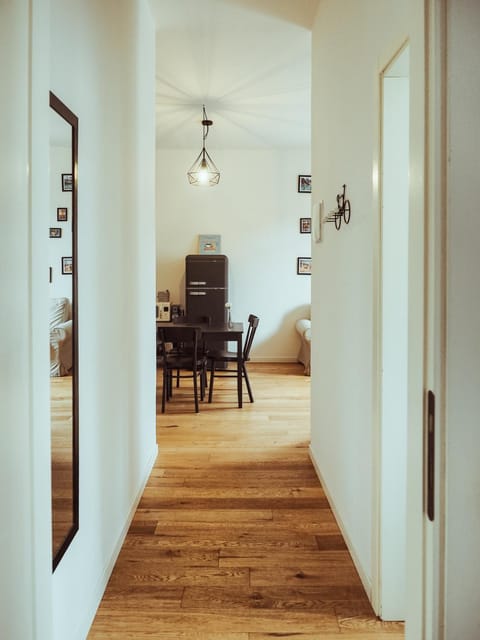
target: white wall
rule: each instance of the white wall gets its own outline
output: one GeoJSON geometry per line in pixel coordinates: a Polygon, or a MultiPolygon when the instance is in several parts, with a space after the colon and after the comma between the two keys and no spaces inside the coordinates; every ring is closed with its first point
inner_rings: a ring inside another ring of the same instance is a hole
{"type": "MultiPolygon", "coordinates": [[[[416,202],[422,198],[423,160],[422,147],[423,43],[421,3],[390,0],[346,0],[340,4],[335,0],[321,0],[313,31],[312,108],[312,157],[313,201],[324,200],[327,212],[334,208],[336,195],[346,182],[352,209],[350,225],[337,232],[332,225],[325,225],[322,242],[314,244],[312,287],[312,386],[317,390],[312,399],[312,428],[311,455],[326,488],[368,593],[372,595],[372,579],[378,580],[378,554],[376,524],[377,486],[375,449],[377,445],[376,416],[376,307],[378,299],[378,175],[380,112],[379,75],[407,38],[411,38],[412,67],[416,70],[412,108],[418,120],[412,125],[417,146],[411,151],[416,162],[410,167],[414,196],[411,216],[423,215],[416,202]]],[[[414,424],[416,440],[411,446],[417,452],[421,433],[421,404],[422,380],[415,379],[415,417],[414,424]]],[[[416,331],[421,331],[422,305],[416,305],[420,319],[415,318],[416,331]]],[[[419,273],[416,286],[421,289],[423,279],[419,273]]],[[[423,350],[417,348],[416,353],[420,359],[423,350]]],[[[416,244],[412,254],[419,255],[416,244]]],[[[421,377],[421,359],[420,366],[415,365],[421,377]]]]}
{"type": "Polygon", "coordinates": [[[199,149],[184,150],[157,149],[157,290],[170,289],[172,301],[184,303],[184,262],[186,254],[198,252],[198,234],[221,234],[221,251],[229,257],[230,273],[230,299],[233,319],[245,321],[250,313],[260,316],[260,323],[252,350],[252,361],[296,361],[300,343],[294,326],[297,318],[303,317],[310,300],[310,277],[296,274],[296,257],[311,255],[311,235],[299,233],[299,217],[310,217],[311,195],[297,193],[297,175],[310,173],[309,149],[295,149],[286,151],[266,150],[216,150],[208,148],[221,172],[220,184],[212,188],[194,187],[188,184],[186,173],[199,149]]]}
{"type": "Polygon", "coordinates": [[[153,299],[155,290],[154,201],[154,29],[146,1],[110,0],[103,1],[51,0],[51,88],[79,118],[78,203],[78,267],[80,426],[80,530],[53,576],[54,638],[84,638],[101,595],[116,550],[122,539],[129,516],[155,457],[155,339],[153,299]]]}
{"type": "Polygon", "coordinates": [[[41,232],[45,239],[45,226],[40,225],[41,204],[48,202],[48,90],[48,60],[46,55],[48,38],[48,14],[26,1],[0,2],[0,58],[7,63],[0,65],[0,380],[0,509],[2,522],[0,529],[0,636],[12,640],[28,640],[51,637],[51,567],[49,441],[49,424],[45,417],[48,407],[48,345],[35,343],[35,335],[48,328],[48,271],[31,268],[41,260],[47,261],[46,242],[37,247],[31,242],[33,235],[41,232]],[[42,281],[45,295],[39,295],[42,281]],[[40,376],[44,363],[45,376],[40,376]]]}
{"type": "Polygon", "coordinates": [[[1,206],[1,285],[0,346],[1,351],[0,456],[2,526],[0,530],[0,636],[13,640],[85,638],[119,543],[155,456],[155,328],[152,301],[155,292],[154,129],[154,30],[146,1],[53,0],[35,0],[0,3],[0,38],[2,59],[10,62],[0,68],[2,93],[0,126],[1,206]],[[52,577],[51,569],[49,413],[48,288],[50,204],[49,184],[48,89],[52,90],[79,116],[79,201],[80,481],[80,530],[52,577]]]}
{"type": "Polygon", "coordinates": [[[479,338],[480,316],[480,299],[478,293],[478,278],[480,221],[477,204],[480,200],[479,163],[480,132],[478,124],[478,115],[480,111],[480,89],[478,81],[480,6],[476,0],[448,1],[448,56],[448,95],[447,116],[448,120],[447,217],[447,337],[446,366],[447,393],[446,398],[446,464],[447,484],[446,507],[446,553],[445,640],[468,640],[480,637],[480,616],[478,580],[478,541],[480,537],[480,467],[478,461],[480,446],[479,416],[480,412],[480,342],[479,338]]]}

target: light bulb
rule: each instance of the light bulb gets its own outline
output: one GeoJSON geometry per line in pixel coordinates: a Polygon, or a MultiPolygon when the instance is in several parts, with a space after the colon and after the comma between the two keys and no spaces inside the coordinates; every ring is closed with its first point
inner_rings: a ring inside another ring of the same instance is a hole
{"type": "Polygon", "coordinates": [[[200,168],[198,174],[198,179],[201,184],[205,184],[209,181],[209,177],[208,168],[205,158],[201,160],[201,163],[200,168]]]}

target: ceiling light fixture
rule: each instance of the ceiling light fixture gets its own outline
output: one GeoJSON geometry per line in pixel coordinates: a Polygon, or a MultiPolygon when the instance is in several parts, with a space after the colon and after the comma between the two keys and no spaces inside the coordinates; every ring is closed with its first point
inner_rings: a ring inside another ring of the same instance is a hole
{"type": "Polygon", "coordinates": [[[212,126],[213,122],[207,118],[205,107],[203,104],[203,118],[202,122],[203,130],[203,146],[201,151],[191,167],[187,173],[189,183],[196,186],[214,186],[219,183],[220,173],[212,159],[206,150],[205,145],[205,141],[208,135],[209,127],[212,126]]]}

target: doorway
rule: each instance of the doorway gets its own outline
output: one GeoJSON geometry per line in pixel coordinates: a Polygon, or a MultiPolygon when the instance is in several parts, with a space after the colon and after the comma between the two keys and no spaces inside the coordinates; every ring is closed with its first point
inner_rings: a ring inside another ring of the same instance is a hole
{"type": "Polygon", "coordinates": [[[381,202],[380,213],[379,326],[378,337],[379,369],[379,405],[378,409],[379,423],[379,484],[377,526],[378,543],[377,550],[378,560],[374,599],[378,614],[384,620],[404,620],[406,613],[406,556],[407,458],[408,320],[409,235],[409,136],[410,128],[409,105],[409,46],[405,45],[397,54],[381,74],[381,159],[380,184],[381,202]]]}

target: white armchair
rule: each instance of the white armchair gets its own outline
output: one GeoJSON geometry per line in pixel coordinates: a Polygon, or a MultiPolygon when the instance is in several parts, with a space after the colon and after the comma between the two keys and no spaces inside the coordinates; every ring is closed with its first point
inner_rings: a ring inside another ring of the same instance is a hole
{"type": "Polygon", "coordinates": [[[70,309],[70,303],[68,298],[52,298],[50,302],[50,377],[64,376],[70,374],[73,364],[72,323],[70,309]]]}
{"type": "Polygon", "coordinates": [[[296,328],[301,340],[301,344],[298,356],[298,361],[304,364],[304,374],[310,376],[311,341],[311,320],[309,316],[308,318],[302,318],[296,321],[296,328]]]}

